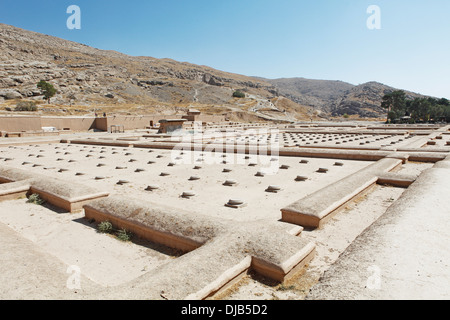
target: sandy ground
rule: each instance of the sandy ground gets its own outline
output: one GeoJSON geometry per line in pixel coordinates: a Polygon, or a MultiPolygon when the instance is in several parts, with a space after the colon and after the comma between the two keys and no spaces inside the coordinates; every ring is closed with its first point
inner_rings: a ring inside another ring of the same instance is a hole
{"type": "Polygon", "coordinates": [[[175,257],[157,250],[158,248],[142,241],[136,244],[119,241],[112,236],[96,232],[96,225],[84,219],[84,212],[72,214],[61,212],[50,206],[40,206],[28,203],[24,200],[8,201],[1,204],[0,217],[2,223],[39,247],[55,256],[69,266],[78,266],[86,277],[103,286],[113,286],[125,283],[147,272],[166,261],[175,257]]]}
{"type": "MultiPolygon", "coordinates": [[[[51,176],[73,183],[88,185],[100,190],[146,200],[212,216],[243,221],[263,220],[276,221],[281,218],[281,208],[371,164],[372,162],[325,159],[312,159],[289,157],[251,157],[245,160],[244,155],[227,155],[217,154],[212,158],[206,154],[187,152],[183,154],[164,150],[56,144],[29,144],[7,148],[0,148],[0,164],[51,176]],[[247,206],[236,210],[223,206],[230,199],[243,199],[247,206]],[[271,185],[281,186],[281,193],[269,193],[264,190],[271,185]],[[192,191],[196,195],[189,199],[179,197],[184,191],[192,191]],[[238,185],[232,187],[224,186],[223,181],[235,179],[238,185]],[[158,185],[159,189],[151,192],[144,190],[150,185],[158,185]],[[294,181],[299,174],[308,178],[305,182],[294,181]],[[324,167],[330,170],[326,174],[315,172],[324,167]],[[266,174],[262,177],[255,174],[265,170],[266,174]],[[342,162],[344,166],[334,166],[336,161],[342,162]],[[280,169],[280,165],[288,165],[289,169],[280,169]],[[301,159],[310,161],[306,164],[299,163],[301,159]],[[169,172],[169,176],[159,176],[163,172],[169,172]],[[126,184],[116,184],[120,180],[126,180],[126,184]],[[188,180],[195,175],[200,180],[188,180]],[[231,172],[222,172],[228,168],[231,172]]],[[[122,242],[110,236],[98,233],[95,225],[86,220],[83,213],[70,214],[48,205],[40,206],[26,203],[26,199],[0,202],[0,299],[79,299],[108,287],[124,284],[177,257],[178,253],[167,248],[143,241],[122,242]],[[80,283],[72,283],[79,270],[80,283]]],[[[321,229],[303,231],[301,236],[316,243],[316,255],[304,273],[288,283],[280,285],[253,274],[246,276],[237,288],[218,298],[226,300],[304,299],[309,290],[349,246],[356,237],[381,217],[388,207],[400,197],[404,189],[376,185],[371,191],[349,204],[321,229]]],[[[337,145],[359,148],[363,146],[378,147],[416,142],[418,136],[401,142],[402,136],[388,136],[380,141],[376,136],[364,135],[358,140],[351,136],[335,136],[324,133],[315,135],[293,134],[279,134],[278,141],[289,145],[304,144],[315,146],[337,145]]],[[[409,163],[403,166],[401,173],[418,174],[433,164],[409,163]]],[[[438,147],[444,146],[445,139],[436,142],[438,147]]]]}
{"type": "Polygon", "coordinates": [[[234,292],[223,298],[226,299],[235,300],[248,299],[278,299],[282,300],[297,299],[303,299],[308,292],[311,286],[315,284],[323,273],[333,263],[338,259],[340,255],[348,246],[362,231],[379,218],[390,205],[394,201],[399,197],[404,189],[376,186],[370,193],[350,204],[341,212],[335,216],[321,229],[303,231],[302,236],[316,243],[316,255],[309,265],[304,274],[283,285],[258,281],[258,277],[249,276],[244,280],[245,284],[240,287],[234,292]]]}
{"type": "Polygon", "coordinates": [[[238,221],[277,220],[281,218],[280,209],[324,187],[368,166],[371,162],[363,161],[339,160],[344,166],[334,166],[336,159],[307,159],[308,163],[301,165],[302,158],[292,157],[278,157],[250,155],[247,160],[245,155],[225,154],[220,153],[214,154],[177,151],[111,147],[55,144],[19,146],[0,151],[0,158],[6,154],[10,160],[3,162],[5,165],[55,177],[59,179],[90,186],[102,191],[138,198],[161,204],[169,204],[173,207],[238,221]],[[231,199],[242,199],[246,205],[237,211],[224,206],[231,199]],[[281,187],[281,192],[273,193],[264,191],[271,185],[281,187]],[[195,196],[189,199],[180,197],[186,191],[194,192],[195,196]],[[234,186],[223,186],[226,180],[234,180],[238,183],[234,186]],[[296,181],[296,176],[307,176],[309,180],[302,182],[296,181]],[[160,188],[150,192],[146,190],[149,185],[155,185],[160,188]],[[328,173],[317,173],[318,168],[328,168],[328,173]],[[263,172],[265,176],[256,176],[258,172],[263,172]],[[117,184],[121,179],[128,183],[117,184]],[[200,180],[189,180],[197,176],[200,180]],[[171,175],[160,176],[163,172],[171,175]],[[289,169],[280,169],[284,165],[289,169]],[[230,172],[223,171],[230,168],[230,172]]]}
{"type": "Polygon", "coordinates": [[[251,137],[241,137],[225,139],[216,139],[217,142],[234,141],[243,143],[261,140],[271,139],[274,141],[278,141],[282,146],[289,147],[297,146],[302,147],[332,147],[337,148],[339,147],[365,149],[363,148],[379,148],[396,146],[407,143],[413,143],[422,138],[419,136],[411,136],[407,134],[377,135],[365,134],[359,133],[356,131],[352,133],[346,133],[340,134],[323,132],[325,133],[280,133],[269,135],[271,131],[266,134],[258,134],[258,131],[255,131],[255,136],[251,137]]]}
{"type": "MultiPolygon", "coordinates": [[[[151,272],[152,268],[176,256],[138,243],[122,242],[109,236],[96,232],[95,227],[83,218],[83,214],[55,213],[54,208],[29,204],[23,199],[0,203],[0,216],[2,223],[22,237],[30,241],[41,250],[49,253],[63,263],[60,269],[65,272],[70,266],[77,266],[84,276],[102,287],[118,285],[129,281],[147,272],[151,272]]],[[[346,209],[338,214],[322,229],[303,231],[302,236],[315,242],[317,246],[316,256],[308,267],[305,274],[284,285],[280,285],[252,275],[247,276],[235,291],[219,298],[225,300],[303,299],[309,289],[357,236],[367,227],[383,214],[384,210],[401,195],[404,189],[376,186],[372,192],[353,203],[348,205],[346,209]]],[[[31,297],[16,292],[17,296],[26,299],[31,297]]]]}
{"type": "MultiPolygon", "coordinates": [[[[201,155],[188,153],[182,155],[163,150],[129,149],[97,146],[65,145],[47,145],[19,146],[2,150],[2,157],[7,154],[10,159],[5,165],[47,174],[65,180],[97,187],[101,190],[136,197],[214,216],[225,216],[237,221],[250,220],[277,220],[281,217],[280,208],[354,172],[367,166],[371,162],[343,161],[344,166],[334,166],[335,160],[327,159],[309,159],[309,164],[299,164],[300,158],[280,158],[271,163],[289,165],[289,170],[282,169],[262,177],[254,176],[261,168],[257,166],[249,168],[249,163],[256,159],[229,159],[229,163],[211,164],[207,158],[202,162],[196,162],[201,155]],[[236,198],[243,199],[248,205],[238,210],[231,209],[224,206],[225,201],[236,198]],[[274,194],[263,191],[270,185],[282,186],[282,192],[274,194]],[[181,192],[193,190],[197,195],[190,199],[180,198],[181,192]],[[228,179],[237,179],[237,187],[226,187],[221,184],[228,179]],[[145,187],[152,184],[160,185],[160,189],[152,192],[145,191],[145,187]],[[295,181],[296,175],[306,175],[311,179],[300,183],[295,181]],[[320,167],[329,167],[329,172],[325,174],[315,172],[320,167]],[[168,171],[172,175],[162,178],[159,173],[168,171]],[[199,176],[201,180],[189,181],[190,176],[199,176]],[[126,180],[130,183],[117,185],[118,180],[126,180]],[[226,167],[233,169],[228,173],[221,172],[226,167]],[[178,162],[175,166],[167,166],[171,162],[178,162]],[[193,169],[198,164],[202,169],[193,169]],[[60,173],[60,168],[69,170],[60,173]],[[139,173],[135,169],[145,169],[139,173]],[[95,177],[105,177],[99,180],[95,177]]],[[[121,242],[114,238],[97,232],[94,225],[85,220],[82,213],[70,214],[49,206],[38,206],[26,203],[26,198],[0,203],[0,232],[5,239],[15,238],[16,242],[0,241],[1,252],[9,252],[2,255],[0,299],[72,298],[75,292],[79,296],[85,290],[89,291],[123,284],[176,257],[177,253],[150,243],[121,242]],[[81,289],[68,288],[67,282],[71,279],[73,268],[80,271],[82,276],[81,289]],[[21,261],[23,278],[14,277],[10,261],[21,261]],[[43,282],[34,283],[37,273],[53,284],[48,286],[43,282]]],[[[236,290],[221,299],[303,299],[308,290],[358,235],[380,217],[384,212],[402,193],[404,189],[376,186],[371,192],[349,205],[329,222],[324,228],[316,230],[304,230],[302,236],[317,243],[317,253],[305,274],[281,286],[252,275],[247,276],[236,290]]],[[[404,166],[403,173],[417,173],[431,165],[410,163],[404,166]]]]}
{"type": "MultiPolygon", "coordinates": [[[[304,299],[313,285],[317,283],[323,274],[340,256],[354,240],[358,236],[367,228],[380,218],[384,213],[403,193],[406,189],[378,185],[373,188],[350,203],[345,208],[339,212],[322,228],[313,230],[305,230],[301,233],[303,237],[316,243],[316,255],[306,269],[304,273],[286,284],[277,284],[270,281],[265,281],[256,275],[249,275],[244,279],[242,284],[231,292],[221,297],[223,299],[235,300],[250,299],[259,300],[263,299],[296,300],[304,299]]],[[[432,164],[410,162],[402,166],[399,172],[403,174],[419,174],[424,170],[430,168],[432,164]]]]}
{"type": "MultiPolygon", "coordinates": [[[[136,278],[168,260],[176,258],[175,253],[162,250],[140,243],[122,242],[110,236],[98,233],[93,225],[83,218],[83,213],[73,214],[62,212],[55,212],[55,208],[26,203],[26,198],[0,203],[0,216],[2,227],[7,227],[17,236],[28,240],[37,250],[46,252],[56,259],[48,271],[58,268],[63,275],[72,266],[77,267],[86,279],[80,284],[89,288],[94,285],[101,287],[120,285],[136,278]],[[55,265],[57,260],[61,266],[55,265]]],[[[399,197],[404,189],[376,186],[372,192],[351,204],[343,211],[338,214],[322,229],[303,231],[302,236],[317,243],[316,255],[308,267],[306,273],[284,285],[280,285],[254,275],[247,276],[234,291],[218,298],[225,300],[303,299],[309,289],[357,236],[380,216],[389,205],[399,197]]],[[[22,292],[22,286],[17,286],[15,290],[4,292],[4,298],[9,298],[11,294],[21,299],[34,299],[36,293],[22,292]]],[[[70,275],[68,274],[59,281],[69,281],[70,275]]],[[[2,281],[4,287],[9,281],[2,281]]]]}
{"type": "Polygon", "coordinates": [[[424,172],[412,186],[389,208],[385,214],[359,236],[349,247],[339,260],[328,269],[317,285],[313,287],[307,297],[308,300],[320,299],[347,300],[447,300],[450,296],[450,277],[449,273],[450,259],[450,237],[448,231],[450,223],[450,187],[449,183],[450,171],[447,163],[424,172]]]}

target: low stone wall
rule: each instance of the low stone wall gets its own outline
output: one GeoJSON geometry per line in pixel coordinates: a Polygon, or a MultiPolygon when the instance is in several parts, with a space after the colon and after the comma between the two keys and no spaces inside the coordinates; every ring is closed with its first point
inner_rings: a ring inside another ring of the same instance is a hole
{"type": "Polygon", "coordinates": [[[16,198],[27,194],[39,194],[41,198],[53,205],[69,212],[74,212],[82,210],[83,206],[93,200],[108,196],[109,193],[99,191],[83,185],[79,185],[60,180],[18,169],[0,166],[0,183],[4,183],[1,188],[0,199],[3,200],[16,198]]]}
{"type": "Polygon", "coordinates": [[[21,181],[5,183],[0,184],[0,201],[4,201],[17,199],[23,197],[25,197],[28,193],[31,187],[29,181],[25,180],[21,181]]]}
{"type": "Polygon", "coordinates": [[[96,220],[97,222],[108,221],[112,223],[119,228],[124,228],[145,239],[187,252],[194,250],[204,244],[214,236],[220,226],[205,218],[202,220],[208,228],[197,222],[190,213],[151,203],[146,206],[141,205],[129,199],[115,196],[114,198],[109,198],[95,201],[88,205],[84,206],[86,218],[96,220]]]}
{"type": "MultiPolygon", "coordinates": [[[[0,131],[8,133],[27,132],[35,132],[42,131],[42,127],[53,127],[60,131],[86,132],[95,129],[107,132],[112,125],[119,125],[123,126],[125,130],[144,129],[156,124],[161,120],[167,118],[167,116],[160,115],[148,116],[118,116],[96,117],[69,117],[34,116],[28,115],[30,116],[0,116],[0,131]]],[[[170,116],[174,118],[181,118],[181,116],[170,116]]]]}
{"type": "Polygon", "coordinates": [[[408,187],[417,179],[417,175],[407,175],[389,172],[385,172],[387,173],[382,173],[378,174],[378,177],[377,184],[383,185],[387,185],[395,187],[403,188],[407,188],[408,187]]]}
{"type": "MultiPolygon", "coordinates": [[[[135,199],[116,196],[95,201],[84,207],[87,219],[94,219],[98,222],[109,221],[119,228],[128,228],[142,238],[185,251],[186,254],[165,265],[154,272],[147,274],[128,285],[145,288],[146,299],[160,299],[163,291],[166,299],[204,299],[218,293],[242,274],[251,269],[271,279],[282,282],[297,274],[314,256],[315,245],[299,236],[299,229],[276,223],[249,222],[238,225],[231,221],[216,219],[135,199]]],[[[120,292],[120,287],[109,292],[108,298],[115,296],[115,292],[120,292]]]]}
{"type": "Polygon", "coordinates": [[[37,131],[42,130],[41,120],[40,116],[0,116],[0,131],[9,132],[37,131]]]}
{"type": "Polygon", "coordinates": [[[449,298],[449,290],[448,263],[450,259],[448,228],[450,224],[450,183],[450,155],[445,159],[435,164],[432,168],[425,170],[409,188],[387,210],[380,218],[360,235],[355,240],[340,257],[324,274],[317,285],[310,290],[307,300],[417,300],[437,300],[449,298]]]}
{"type": "MultiPolygon", "coordinates": [[[[147,116],[108,116],[105,118],[96,118],[96,128],[106,132],[112,126],[123,126],[124,130],[145,129],[151,127],[151,123],[154,126],[158,124],[160,120],[166,119],[169,117],[166,115],[151,115],[147,116]]],[[[171,119],[181,119],[181,116],[173,115],[175,116],[170,116],[171,119]]]]}
{"type": "Polygon", "coordinates": [[[338,209],[357,196],[377,183],[379,174],[395,170],[402,162],[402,160],[391,158],[385,158],[347,177],[285,207],[281,209],[282,215],[282,221],[288,222],[310,228],[319,228],[327,221],[331,218],[333,213],[336,213],[338,209]]]}
{"type": "Polygon", "coordinates": [[[86,132],[90,130],[96,129],[96,118],[92,117],[46,117],[42,116],[41,119],[41,123],[42,127],[53,127],[60,131],[86,132]]]}

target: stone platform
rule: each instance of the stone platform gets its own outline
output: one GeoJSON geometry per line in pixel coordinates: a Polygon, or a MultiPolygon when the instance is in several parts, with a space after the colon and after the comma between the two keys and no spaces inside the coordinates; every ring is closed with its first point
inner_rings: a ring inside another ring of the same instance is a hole
{"type": "MultiPolygon", "coordinates": [[[[139,249],[139,242],[145,241],[153,256],[159,255],[151,249],[158,247],[160,252],[177,251],[175,258],[163,257],[168,263],[158,264],[122,283],[100,279],[97,270],[85,271],[87,285],[80,296],[86,298],[139,299],[212,299],[225,296],[228,291],[241,284],[240,279],[254,273],[276,283],[290,283],[307,270],[321,244],[310,240],[316,231],[320,232],[347,207],[378,186],[401,188],[403,194],[376,223],[366,225],[367,230],[384,230],[379,224],[384,217],[414,215],[428,226],[428,217],[435,222],[447,212],[444,193],[449,151],[449,127],[341,127],[266,127],[262,129],[234,126],[231,131],[223,132],[223,128],[181,136],[151,135],[134,132],[105,135],[68,135],[56,141],[13,139],[0,141],[0,204],[11,204],[33,194],[39,194],[58,214],[83,215],[76,220],[87,226],[86,235],[95,231],[89,227],[108,220],[115,228],[129,230],[139,239],[129,245],[139,249]],[[429,170],[415,172],[403,171],[410,164],[426,164],[429,170]],[[428,209],[425,199],[433,199],[428,209]],[[432,215],[422,214],[432,209],[432,215]]],[[[60,252],[46,242],[40,233],[19,216],[2,211],[0,221],[32,240],[23,250],[35,247],[44,256],[55,255],[64,261],[70,261],[70,251],[60,252]]],[[[312,299],[333,298],[332,291],[326,292],[324,288],[339,282],[338,261],[310,295],[312,299]]],[[[49,295],[66,297],[74,294],[65,291],[58,275],[54,280],[46,279],[47,286],[61,288],[49,295]]],[[[6,291],[2,298],[15,295],[11,290],[12,281],[1,279],[6,291]]],[[[403,246],[414,245],[414,241],[404,240],[400,235],[391,242],[402,241],[403,246]]],[[[363,232],[353,245],[362,246],[359,242],[369,243],[363,232]]],[[[378,291],[374,298],[390,297],[389,292],[378,291]]],[[[394,220],[408,230],[409,220],[394,220]]],[[[26,297],[41,296],[36,290],[29,290],[26,297]]],[[[69,236],[58,235],[59,239],[70,241],[69,236]]],[[[7,265],[0,263],[0,271],[7,265]]]]}

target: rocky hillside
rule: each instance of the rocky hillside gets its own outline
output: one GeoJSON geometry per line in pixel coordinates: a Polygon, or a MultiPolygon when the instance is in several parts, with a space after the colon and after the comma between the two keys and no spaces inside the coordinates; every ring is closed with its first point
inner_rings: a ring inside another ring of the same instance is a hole
{"type": "Polygon", "coordinates": [[[302,78],[283,78],[281,79],[265,80],[274,85],[278,90],[280,94],[298,103],[315,107],[323,112],[328,113],[331,111],[331,103],[342,97],[347,92],[353,88],[354,86],[348,83],[338,81],[318,80],[314,80],[302,78]]]}
{"type": "MultiPolygon", "coordinates": [[[[114,111],[146,113],[146,112],[183,113],[185,109],[193,106],[207,113],[217,113],[228,114],[232,119],[236,111],[247,113],[246,120],[262,119],[257,111],[247,111],[262,101],[270,104],[270,100],[278,96],[277,89],[270,83],[250,77],[224,72],[207,67],[165,59],[157,59],[149,57],[134,57],[115,52],[96,49],[85,45],[21,29],[0,23],[0,103],[6,104],[21,99],[37,100],[42,106],[40,110],[63,110],[72,114],[77,110],[81,112],[107,109],[114,111]],[[36,85],[41,79],[53,84],[58,93],[51,101],[53,107],[46,106],[36,85]],[[247,98],[241,99],[233,98],[233,93],[236,89],[247,93],[247,98]],[[68,108],[73,105],[77,108],[68,108]]],[[[290,113],[286,118],[300,120],[311,108],[291,103],[290,113]]],[[[277,111],[277,104],[272,107],[277,111]]]]}
{"type": "MultiPolygon", "coordinates": [[[[284,79],[265,80],[277,88],[279,93],[300,104],[316,108],[328,116],[337,117],[347,114],[348,116],[356,115],[363,118],[370,118],[385,117],[387,111],[381,107],[381,102],[384,95],[392,92],[398,89],[376,82],[369,82],[357,86],[340,81],[319,80],[315,80],[300,78],[290,78],[284,79]]],[[[418,94],[404,90],[408,98],[423,97],[423,95],[418,94]]]]}
{"type": "MultiPolygon", "coordinates": [[[[345,93],[339,98],[334,101],[330,106],[331,110],[330,111],[332,115],[341,115],[345,114],[352,115],[356,114],[362,117],[377,117],[381,115],[386,116],[386,110],[381,107],[381,101],[384,95],[399,89],[393,88],[377,82],[369,82],[361,85],[355,86],[345,93]]],[[[425,96],[404,90],[408,98],[424,97],[425,96]]]]}
{"type": "Polygon", "coordinates": [[[270,80],[229,73],[202,66],[165,59],[158,59],[150,57],[135,57],[111,51],[101,50],[77,43],[21,29],[0,23],[0,106],[0,112],[8,106],[13,106],[18,99],[37,100],[40,105],[39,111],[48,113],[83,114],[102,111],[134,114],[159,113],[172,114],[185,112],[187,108],[194,107],[208,114],[224,114],[231,120],[283,120],[288,121],[307,120],[318,115],[325,117],[347,113],[371,117],[384,114],[384,110],[380,110],[381,98],[383,94],[391,89],[380,84],[373,83],[357,86],[338,81],[311,80],[298,78],[270,80]],[[47,105],[36,85],[41,79],[53,84],[58,93],[51,101],[52,105],[47,105]],[[232,93],[238,89],[246,93],[246,98],[234,98],[232,93]]]}

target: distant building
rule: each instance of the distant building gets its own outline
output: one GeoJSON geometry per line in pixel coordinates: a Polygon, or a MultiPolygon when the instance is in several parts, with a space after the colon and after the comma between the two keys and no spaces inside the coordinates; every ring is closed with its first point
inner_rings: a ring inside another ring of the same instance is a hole
{"type": "Polygon", "coordinates": [[[185,119],[165,119],[159,121],[160,125],[160,127],[158,133],[166,134],[170,134],[175,132],[178,131],[182,131],[184,123],[188,120],[185,119]]]}
{"type": "Polygon", "coordinates": [[[191,121],[193,122],[198,121],[200,120],[201,112],[199,110],[193,109],[189,109],[187,113],[187,115],[183,116],[183,119],[186,119],[187,121],[191,121]]]}

